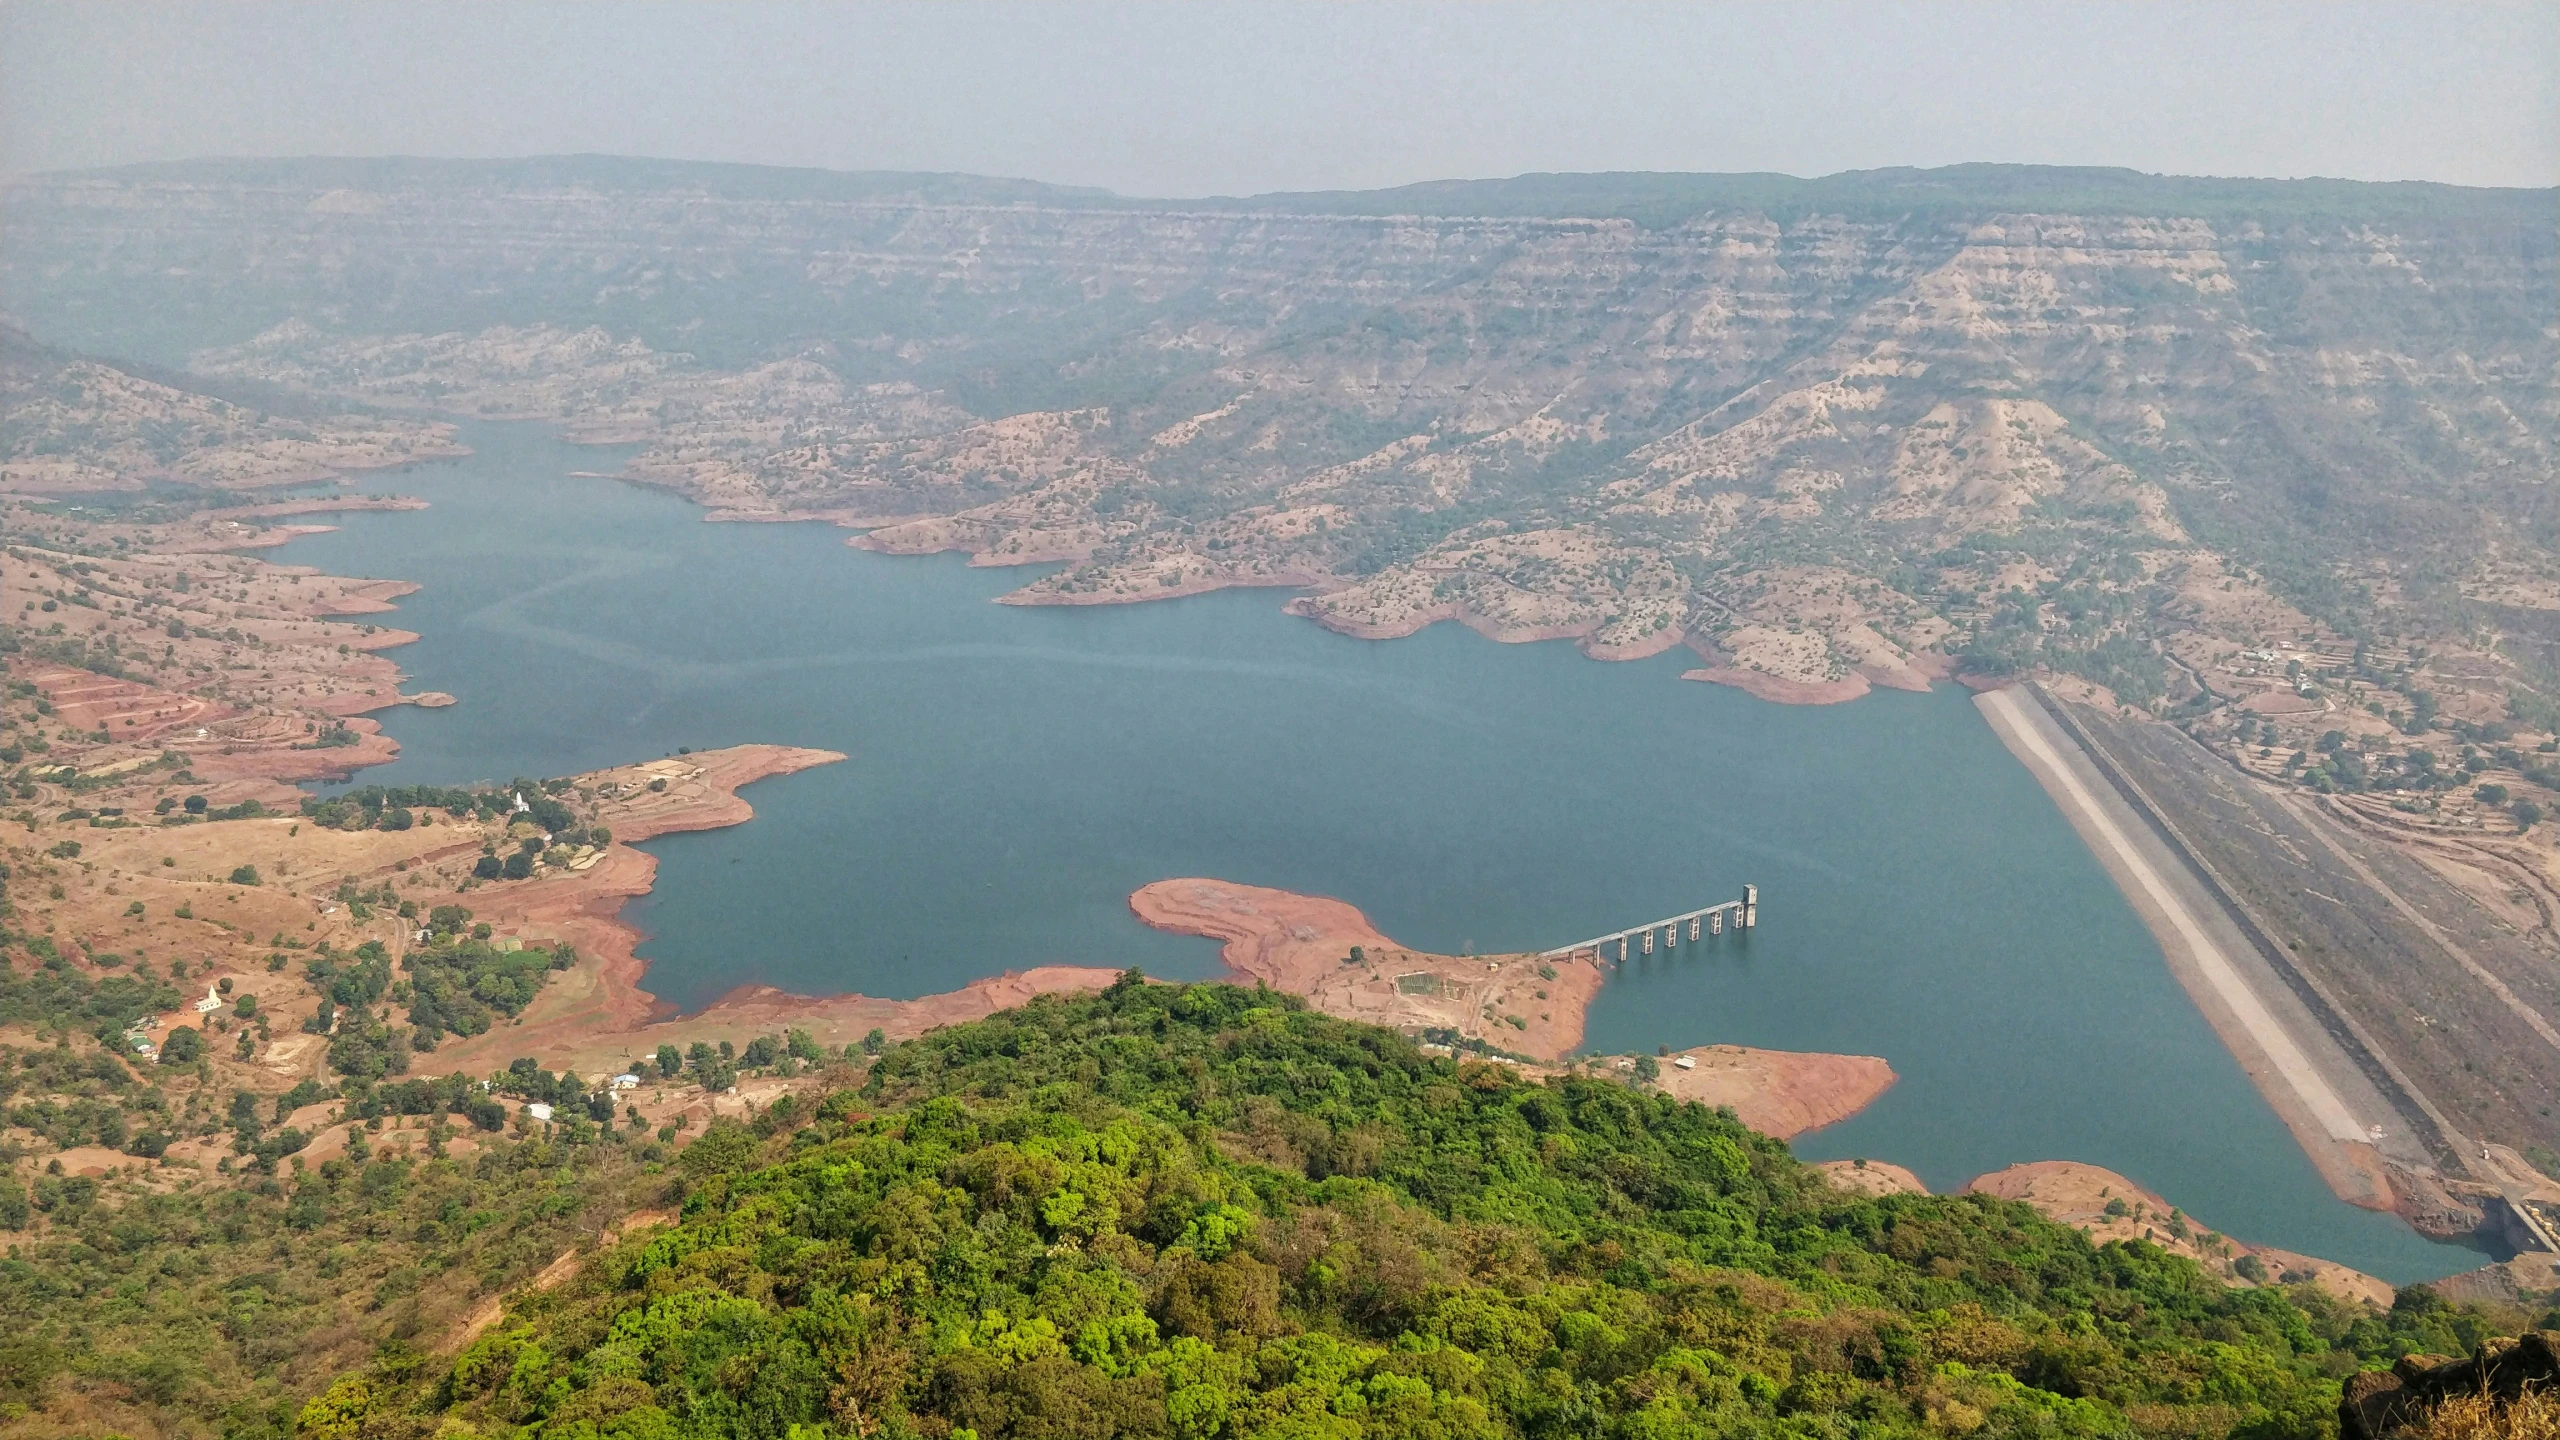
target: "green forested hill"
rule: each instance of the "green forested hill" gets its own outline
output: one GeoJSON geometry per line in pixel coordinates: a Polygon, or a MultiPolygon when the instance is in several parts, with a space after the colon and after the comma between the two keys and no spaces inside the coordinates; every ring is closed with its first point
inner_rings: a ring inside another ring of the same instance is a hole
{"type": "Polygon", "coordinates": [[[1527,1083],[1503,1067],[1427,1057],[1394,1033],[1320,1017],[1285,996],[1220,986],[1152,987],[1129,980],[1098,997],[1054,999],[893,1049],[862,1088],[746,1129],[722,1123],[685,1151],[682,1223],[599,1256],[563,1288],[530,1297],[449,1363],[404,1359],[341,1379],[299,1415],[304,1436],[1024,1436],[2322,1435],[2330,1431],[2340,1377],[2402,1352],[2467,1349],[2488,1322],[2412,1289],[2386,1318],[2350,1310],[2312,1290],[2226,1290],[2189,1264],[2142,1244],[2100,1247],[2016,1204],[1977,1197],[1849,1198],[1725,1115],[1587,1078],[1527,1083]]]}

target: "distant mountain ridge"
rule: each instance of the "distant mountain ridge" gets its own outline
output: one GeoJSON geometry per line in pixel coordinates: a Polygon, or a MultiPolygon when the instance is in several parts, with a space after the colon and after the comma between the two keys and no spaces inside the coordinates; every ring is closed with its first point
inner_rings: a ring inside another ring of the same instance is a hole
{"type": "Polygon", "coordinates": [[[1256,209],[1302,209],[1319,213],[1536,215],[1630,218],[1661,224],[1708,211],[1748,209],[1783,218],[1825,212],[1864,220],[1906,214],[2046,212],[2098,215],[2175,213],[2210,218],[2310,215],[2381,218],[2460,213],[2481,218],[2560,221],[2560,189],[2510,190],[2409,182],[2170,176],[2125,169],[1976,163],[1930,168],[1894,167],[1803,178],[1776,173],[1603,172],[1526,174],[1505,179],[1436,181],[1379,190],[1266,194],[1240,202],[1256,209]]]}
{"type": "Polygon", "coordinates": [[[683,186],[728,199],[910,200],[928,203],[1059,203],[1142,209],[1178,207],[1348,215],[1628,218],[1663,224],[1710,211],[1746,209],[1781,217],[1823,212],[1868,219],[1891,214],[1995,211],[2142,214],[2168,210],[2211,218],[2283,215],[2505,219],[2560,225],[2560,188],[2469,187],[2433,182],[2178,176],[2122,168],[1985,163],[1852,170],[1811,178],[1775,172],[1530,172],[1508,177],[1436,180],[1362,190],[1288,191],[1192,197],[1123,195],[1108,189],[958,172],[854,171],[580,153],[505,159],[414,157],[222,157],[45,173],[26,180],[185,181],[359,187],[428,183],[528,189],[582,186],[609,192],[683,186]]]}
{"type": "Polygon", "coordinates": [[[358,157],[217,157],[54,172],[25,177],[23,182],[202,183],[360,188],[428,184],[530,190],[582,187],[608,192],[689,187],[724,198],[822,200],[910,199],[933,203],[998,203],[1049,200],[1113,203],[1122,200],[1107,190],[953,172],[851,171],[582,153],[518,158],[484,159],[406,156],[358,157]]]}
{"type": "Polygon", "coordinates": [[[1699,648],[1711,676],[1805,699],[1922,682],[1949,663],[2076,674],[2138,704],[2229,701],[2256,687],[2204,679],[2287,642],[2475,656],[2381,704],[2486,718],[2517,684],[2560,694],[2545,635],[2560,619],[2560,510],[2549,503],[2560,424],[2560,191],[2149,176],[2116,169],[1983,165],[1829,175],[1536,175],[1366,191],[1159,202],[1024,181],[575,156],[504,160],[217,160],[25,178],[0,191],[0,307],[45,338],[219,377],[380,405],[543,420],[646,447],[631,471],[730,515],[889,520],[865,544],[1067,565],[1016,598],[1067,604],[1140,599],[1243,583],[1308,585],[1301,610],[1353,634],[1394,635],[1449,617],[1510,638],[1572,636],[1601,656],[1699,648]]]}

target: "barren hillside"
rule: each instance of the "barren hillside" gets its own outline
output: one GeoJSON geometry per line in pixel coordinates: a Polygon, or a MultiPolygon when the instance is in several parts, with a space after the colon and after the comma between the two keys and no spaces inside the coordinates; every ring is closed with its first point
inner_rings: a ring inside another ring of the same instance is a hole
{"type": "Polygon", "coordinates": [[[1506,636],[1576,636],[1604,656],[1693,644],[1717,662],[1702,674],[1820,699],[1912,679],[1948,653],[1983,671],[2047,666],[2145,704],[2194,698],[2230,653],[2309,639],[2339,651],[2418,638],[2485,657],[2477,710],[2514,682],[2554,687],[2548,487],[2560,425],[2551,196],[2440,187],[2182,180],[2108,171],[1981,167],[1829,177],[1580,176],[1235,201],[1153,202],[967,177],[845,175],[585,158],[526,162],[239,162],[34,178],[10,188],[1,276],[12,309],[49,336],[223,375],[431,410],[557,419],[582,436],[647,442],[630,471],[734,515],[819,514],[882,524],[864,544],[1059,563],[1018,598],[1071,603],[1140,599],[1239,583],[1312,584],[1305,612],[1352,632],[1383,635],[1454,617],[1506,636]]]}

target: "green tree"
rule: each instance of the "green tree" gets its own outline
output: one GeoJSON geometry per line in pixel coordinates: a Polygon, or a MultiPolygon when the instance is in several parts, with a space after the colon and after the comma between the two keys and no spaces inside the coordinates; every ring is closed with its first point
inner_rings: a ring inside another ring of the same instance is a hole
{"type": "Polygon", "coordinates": [[[752,1162],[758,1147],[753,1131],[732,1120],[720,1119],[714,1121],[679,1157],[679,1167],[690,1177],[698,1181],[713,1175],[734,1172],[745,1168],[752,1162]]]}
{"type": "Polygon", "coordinates": [[[357,1440],[364,1432],[365,1422],[372,1410],[372,1386],[360,1376],[349,1376],[336,1381],[323,1393],[305,1404],[295,1420],[294,1433],[298,1440],[357,1440]]]}

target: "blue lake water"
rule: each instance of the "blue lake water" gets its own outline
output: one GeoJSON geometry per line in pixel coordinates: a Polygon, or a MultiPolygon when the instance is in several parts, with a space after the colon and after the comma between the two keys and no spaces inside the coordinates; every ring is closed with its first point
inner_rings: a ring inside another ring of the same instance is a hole
{"type": "Polygon", "coordinates": [[[1024,573],[854,551],[827,525],[710,525],[683,499],[570,471],[612,469],[618,453],[565,445],[532,426],[479,426],[473,457],[370,478],[365,490],[423,495],[431,509],[335,516],[342,529],[271,552],[278,561],[422,584],[395,619],[425,638],[393,654],[420,688],[454,693],[456,707],[381,713],[403,754],[358,783],[446,783],[575,772],[695,748],[764,741],[843,750],[848,762],[756,784],[751,824],[660,839],[657,891],[632,905],[655,993],[691,1008],[742,982],[909,997],[1041,962],[1130,965],[1172,978],[1218,975],[1215,944],[1146,930],[1125,909],[1130,890],[1168,875],[1206,875],[1347,899],[1403,944],[1451,953],[1541,948],[1762,887],[1761,927],[1749,937],[1640,956],[1604,988],[1589,1017],[1588,1046],[1611,1053],[1713,1042],[1884,1055],[1903,1079],[1867,1112],[1796,1143],[1807,1158],[1863,1156],[1905,1163],[1938,1189],[2017,1161],[2072,1158],[2120,1170],[2233,1234],[2331,1258],[2402,1283],[2470,1267],[2481,1258],[2337,1202],[2170,975],[2149,935],[2052,804],[1956,690],[1788,708],[1679,678],[1683,657],[1599,665],[1562,643],[1503,647],[1448,624],[1392,643],[1349,640],[1279,613],[1281,594],[1247,591],[1099,610],[994,606],[1024,573]]]}

